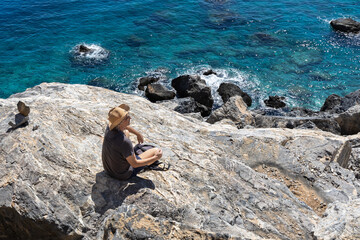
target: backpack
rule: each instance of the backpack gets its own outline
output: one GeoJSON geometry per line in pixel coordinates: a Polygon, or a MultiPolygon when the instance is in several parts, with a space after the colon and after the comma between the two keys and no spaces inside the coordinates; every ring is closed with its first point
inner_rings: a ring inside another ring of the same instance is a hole
{"type": "Polygon", "coordinates": [[[139,155],[146,151],[150,149],[155,148],[155,146],[148,144],[136,144],[134,147],[134,151],[136,155],[139,155]]]}

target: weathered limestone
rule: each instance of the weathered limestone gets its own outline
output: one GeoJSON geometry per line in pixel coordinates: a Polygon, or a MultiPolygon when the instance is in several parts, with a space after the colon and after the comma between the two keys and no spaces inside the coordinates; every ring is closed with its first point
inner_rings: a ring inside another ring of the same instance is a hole
{"type": "Polygon", "coordinates": [[[253,117],[249,111],[247,111],[247,105],[243,100],[241,96],[236,95],[232,97],[225,103],[225,104],[216,110],[212,112],[208,119],[207,118],[207,122],[212,123],[214,123],[222,120],[223,119],[229,119],[233,121],[234,123],[239,124],[243,127],[243,126],[247,125],[251,125],[253,121],[253,117]]]}
{"type": "Polygon", "coordinates": [[[353,172],[338,165],[348,162],[348,140],[354,147],[359,138],[339,136],[327,132],[297,129],[241,129],[221,123],[210,124],[178,113],[140,97],[89,86],[52,83],[44,83],[22,93],[16,94],[7,99],[0,99],[0,232],[6,238],[20,236],[26,238],[36,231],[39,237],[47,237],[49,233],[56,239],[142,239],[150,238],[165,239],[204,239],[208,238],[263,239],[326,239],[329,235],[341,239],[352,239],[360,235],[360,229],[355,225],[358,221],[360,184],[353,172]],[[103,172],[101,161],[101,148],[108,110],[122,102],[131,106],[132,125],[144,135],[146,141],[157,145],[163,149],[163,159],[173,164],[169,171],[147,171],[128,181],[123,182],[113,179],[103,172]],[[29,126],[7,132],[9,120],[13,118],[16,111],[16,104],[20,99],[31,108],[29,126]],[[345,228],[336,228],[338,222],[345,228]]]}

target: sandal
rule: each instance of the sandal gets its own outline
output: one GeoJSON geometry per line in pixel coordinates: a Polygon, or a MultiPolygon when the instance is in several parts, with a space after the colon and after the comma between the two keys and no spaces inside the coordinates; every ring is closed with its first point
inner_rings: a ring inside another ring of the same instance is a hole
{"type": "Polygon", "coordinates": [[[170,164],[166,162],[161,162],[157,161],[155,162],[151,165],[150,165],[146,168],[150,170],[161,171],[165,171],[169,170],[169,169],[171,165],[170,164]]]}

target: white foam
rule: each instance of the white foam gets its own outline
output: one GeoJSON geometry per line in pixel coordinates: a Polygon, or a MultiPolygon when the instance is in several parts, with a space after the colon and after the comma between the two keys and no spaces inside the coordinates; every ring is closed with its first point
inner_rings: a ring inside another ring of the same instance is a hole
{"type": "Polygon", "coordinates": [[[221,83],[226,82],[230,82],[240,87],[243,91],[248,93],[251,96],[253,92],[259,85],[259,83],[256,77],[252,77],[248,74],[244,72],[234,68],[221,69],[217,68],[213,68],[208,65],[199,65],[194,67],[189,68],[183,72],[178,74],[178,76],[186,74],[191,75],[200,75],[202,79],[204,79],[209,86],[210,86],[212,91],[212,95],[214,99],[214,106],[217,107],[223,104],[221,97],[217,91],[221,83]],[[202,74],[211,68],[216,74],[204,75],[202,74]]]}
{"type": "Polygon", "coordinates": [[[81,59],[96,60],[100,61],[105,59],[108,58],[110,52],[107,50],[98,45],[94,44],[87,44],[83,43],[75,46],[71,51],[72,54],[74,54],[75,58],[81,59]],[[87,52],[80,52],[79,50],[81,44],[91,50],[87,52]]]}

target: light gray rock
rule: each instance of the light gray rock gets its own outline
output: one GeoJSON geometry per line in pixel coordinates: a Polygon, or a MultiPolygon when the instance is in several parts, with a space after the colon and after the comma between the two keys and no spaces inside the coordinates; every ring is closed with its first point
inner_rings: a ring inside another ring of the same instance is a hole
{"type": "Polygon", "coordinates": [[[335,135],[327,132],[297,129],[239,129],[227,124],[210,124],[180,114],[140,97],[89,86],[52,83],[45,83],[0,101],[0,233],[8,239],[50,238],[55,239],[136,239],[154,238],[159,239],[312,239],[315,234],[319,239],[325,238],[326,234],[345,239],[359,236],[360,230],[355,224],[358,218],[360,185],[353,172],[343,168],[338,163],[340,158],[346,158],[347,141],[356,141],[355,136],[347,137],[335,135]],[[113,179],[103,172],[101,160],[101,148],[108,109],[125,102],[131,107],[132,126],[143,133],[146,142],[154,143],[163,149],[163,159],[172,164],[169,171],[145,171],[134,178],[123,182],[113,179]],[[18,100],[25,102],[31,109],[29,126],[8,132],[8,122],[14,115],[18,100]],[[336,206],[353,212],[353,216],[347,217],[342,212],[331,210],[336,206]],[[334,229],[338,221],[345,224],[345,230],[334,229]]]}
{"type": "Polygon", "coordinates": [[[341,134],[344,135],[349,135],[356,134],[360,132],[360,105],[355,105],[347,110],[347,111],[338,115],[335,119],[338,123],[341,129],[341,134]]]}
{"type": "Polygon", "coordinates": [[[291,129],[301,127],[305,127],[307,126],[313,129],[313,125],[306,125],[306,123],[311,122],[319,129],[330,132],[336,134],[341,134],[341,129],[338,123],[335,119],[331,118],[315,117],[300,117],[278,116],[271,116],[256,114],[255,112],[254,117],[254,126],[258,128],[289,128],[291,129]]]}
{"type": "Polygon", "coordinates": [[[329,205],[325,213],[325,216],[321,222],[315,227],[314,235],[319,239],[329,240],[334,239],[360,239],[359,227],[360,215],[360,199],[355,199],[347,203],[343,203],[335,202],[329,205]]]}
{"type": "Polygon", "coordinates": [[[224,105],[212,112],[208,119],[207,118],[207,122],[212,123],[218,122],[219,121],[223,119],[229,119],[236,123],[240,124],[242,126],[248,125],[252,124],[253,120],[253,118],[251,114],[247,109],[247,105],[243,100],[241,96],[235,96],[231,97],[224,105]]]}

